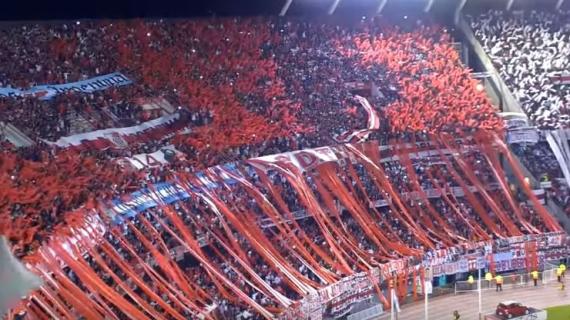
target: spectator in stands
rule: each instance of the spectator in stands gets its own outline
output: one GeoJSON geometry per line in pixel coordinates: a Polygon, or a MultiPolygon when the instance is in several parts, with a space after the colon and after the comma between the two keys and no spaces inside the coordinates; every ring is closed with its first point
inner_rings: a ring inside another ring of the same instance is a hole
{"type": "MultiPolygon", "coordinates": [[[[179,120],[123,138],[127,144],[121,147],[84,142],[80,147],[57,150],[45,145],[1,153],[0,162],[0,196],[0,233],[7,233],[18,256],[31,256],[54,231],[82,214],[98,212],[107,220],[107,202],[127,200],[134,191],[181,178],[196,179],[189,173],[216,165],[277,153],[335,144],[359,129],[366,129],[373,113],[386,117],[371,136],[383,141],[419,142],[418,149],[443,148],[429,143],[429,134],[445,132],[461,134],[477,129],[502,129],[501,121],[460,62],[447,33],[438,28],[421,25],[408,32],[382,26],[379,21],[365,21],[353,26],[291,20],[256,18],[167,22],[163,20],[32,26],[15,30],[18,34],[0,45],[0,53],[7,52],[15,64],[0,66],[0,72],[10,85],[25,88],[44,83],[65,83],[120,70],[134,81],[132,85],[87,94],[74,92],[46,101],[27,98],[4,98],[1,111],[14,116],[9,120],[35,139],[55,140],[77,131],[77,119],[84,118],[95,130],[132,125],[150,119],[136,98],[161,97],[178,108],[179,120]],[[123,168],[117,158],[156,151],[172,143],[186,158],[140,171],[123,168]],[[366,87],[373,111],[363,109],[347,82],[366,87]],[[36,50],[27,45],[44,40],[36,50]],[[34,107],[30,115],[18,110],[34,107]]],[[[89,250],[79,275],[69,268],[64,273],[82,291],[91,291],[89,277],[99,278],[113,291],[125,296],[125,288],[132,285],[139,312],[144,301],[160,312],[166,307],[142,292],[142,283],[133,284],[127,271],[141,265],[158,263],[162,272],[148,272],[142,281],[170,307],[189,317],[180,306],[191,300],[202,309],[216,304],[221,318],[261,318],[260,313],[230,291],[230,284],[238,284],[242,293],[277,316],[283,311],[282,297],[297,303],[308,286],[315,288],[393,259],[425,253],[467,242],[507,236],[515,230],[525,234],[523,219],[543,230],[543,221],[530,209],[523,212],[522,220],[507,208],[509,194],[481,195],[484,186],[496,183],[491,167],[471,140],[460,141],[467,151],[452,155],[380,161],[377,154],[367,154],[373,166],[363,160],[313,168],[292,179],[287,173],[273,168],[256,172],[250,167],[239,171],[268,202],[259,201],[252,191],[239,183],[223,185],[183,201],[144,210],[134,217],[115,217],[124,226],[111,228],[102,241],[112,244],[89,250]],[[189,247],[182,235],[204,240],[203,253],[192,247],[192,256],[203,260],[181,268],[174,274],[163,274],[178,265],[168,259],[175,246],[189,247]],[[278,219],[300,216],[299,221],[257,228],[257,222],[270,220],[269,211],[278,219]],[[150,286],[160,277],[168,277],[175,290],[150,286]],[[112,262],[111,247],[120,253],[125,265],[112,262]],[[454,187],[472,196],[467,200],[451,192],[454,187]],[[182,226],[165,210],[172,210],[182,221],[182,226]],[[187,295],[163,297],[184,289],[187,295]],[[465,177],[470,168],[476,178],[465,177]],[[118,276],[112,278],[105,265],[118,276]],[[210,263],[220,274],[207,268],[210,263]]],[[[130,315],[114,304],[107,311],[122,319],[130,315]]],[[[391,157],[403,151],[388,148],[391,157]]]]}
{"type": "Polygon", "coordinates": [[[570,40],[567,35],[568,12],[548,12],[544,11],[516,12],[508,12],[493,10],[470,19],[476,36],[506,82],[513,94],[529,117],[537,126],[545,129],[566,128],[570,126],[570,112],[567,107],[570,101],[570,86],[567,79],[567,67],[570,62],[570,40]]]}

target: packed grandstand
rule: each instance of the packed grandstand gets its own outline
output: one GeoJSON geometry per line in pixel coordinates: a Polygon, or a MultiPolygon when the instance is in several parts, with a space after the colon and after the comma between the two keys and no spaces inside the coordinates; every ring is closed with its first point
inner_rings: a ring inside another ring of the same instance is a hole
{"type": "Polygon", "coordinates": [[[42,285],[12,307],[7,316],[26,319],[315,319],[344,317],[355,303],[375,299],[386,309],[391,307],[391,288],[401,302],[422,292],[430,262],[446,263],[466,254],[474,255],[476,270],[480,259],[491,272],[509,271],[489,258],[504,244],[520,245],[522,269],[542,269],[545,260],[565,257],[565,222],[570,214],[567,129],[570,124],[568,105],[568,14],[557,12],[516,13],[491,11],[467,17],[476,37],[528,117],[534,138],[509,139],[509,127],[462,59],[447,28],[425,15],[398,23],[386,17],[341,21],[331,18],[216,18],[185,20],[73,21],[61,23],[17,24],[0,29],[0,133],[0,235],[6,236],[11,253],[42,279],[42,285]],[[551,213],[552,204],[563,210],[563,217],[551,213]]]}

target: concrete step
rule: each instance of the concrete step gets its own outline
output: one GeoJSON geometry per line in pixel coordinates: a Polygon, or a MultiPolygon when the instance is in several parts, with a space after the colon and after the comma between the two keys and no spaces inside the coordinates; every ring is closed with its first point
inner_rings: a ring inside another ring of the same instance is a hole
{"type": "Polygon", "coordinates": [[[27,147],[36,143],[13,125],[9,123],[0,122],[0,131],[7,139],[11,143],[17,147],[27,147]]]}
{"type": "Polygon", "coordinates": [[[153,98],[139,99],[141,100],[137,102],[144,110],[148,110],[161,109],[163,114],[172,114],[176,112],[176,108],[170,104],[167,100],[161,97],[157,97],[159,98],[153,98]]]}
{"type": "Polygon", "coordinates": [[[87,132],[95,130],[95,127],[86,119],[81,115],[77,114],[73,114],[69,113],[67,116],[67,118],[70,124],[70,130],[69,134],[71,135],[76,134],[87,132]]]}

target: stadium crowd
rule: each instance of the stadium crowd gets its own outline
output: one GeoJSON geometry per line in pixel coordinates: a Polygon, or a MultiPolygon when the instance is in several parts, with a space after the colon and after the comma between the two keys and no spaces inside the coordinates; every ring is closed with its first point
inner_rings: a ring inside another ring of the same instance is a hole
{"type": "MultiPolygon", "coordinates": [[[[180,21],[77,22],[60,25],[29,25],[0,31],[0,59],[17,63],[0,64],[4,85],[27,89],[39,84],[72,82],[119,71],[134,83],[92,93],[69,93],[47,100],[17,97],[2,98],[1,116],[38,143],[22,149],[4,143],[0,159],[0,190],[0,233],[8,236],[17,257],[32,256],[54,231],[87,213],[99,211],[110,229],[99,243],[74,262],[62,249],[58,252],[69,266],[50,279],[66,288],[50,298],[43,290],[43,299],[69,301],[49,305],[68,318],[98,314],[120,319],[154,317],[162,313],[176,320],[214,311],[219,318],[262,319],[264,311],[278,315],[312,289],[393,259],[416,257],[433,250],[499,237],[538,233],[554,229],[536,205],[517,206],[527,198],[524,191],[514,195],[498,186],[503,178],[489,154],[470,136],[480,129],[500,132],[503,124],[460,62],[445,31],[420,21],[412,28],[388,27],[380,21],[364,20],[349,24],[289,19],[257,18],[180,21]],[[303,173],[271,168],[264,170],[242,160],[306,148],[334,145],[353,131],[366,128],[369,115],[355,98],[353,85],[364,88],[375,112],[385,121],[369,136],[370,146],[392,145],[381,153],[366,151],[368,158],[336,164],[325,163],[303,173]],[[196,179],[193,172],[234,161],[245,181],[230,185],[218,179],[214,169],[201,172],[218,183],[218,189],[192,193],[189,199],[144,210],[133,217],[116,218],[117,226],[101,211],[110,200],[123,201],[134,191],[161,183],[196,179]],[[59,148],[45,142],[83,131],[74,129],[72,122],[84,117],[96,129],[124,127],[151,120],[137,103],[140,99],[161,97],[175,107],[180,117],[172,123],[124,138],[126,145],[83,142],[79,147],[59,148]],[[162,166],[132,170],[116,159],[159,150],[171,144],[184,156],[162,166]],[[412,149],[445,150],[443,143],[428,143],[447,134],[464,137],[465,141],[447,143],[461,155],[441,154],[410,159],[401,142],[411,142],[412,149]],[[172,251],[182,245],[187,252],[177,264],[171,257],[172,251]],[[202,239],[203,250],[195,247],[190,239],[202,239]],[[64,292],[87,294],[74,300],[64,292]],[[270,227],[257,227],[260,221],[271,221],[270,227]],[[19,110],[34,108],[30,114],[19,110]],[[295,215],[305,216],[295,223],[295,215]]],[[[46,307],[32,303],[31,311],[41,316],[46,307]]]]}
{"type": "Polygon", "coordinates": [[[519,157],[532,174],[538,181],[550,183],[549,191],[547,195],[564,210],[567,215],[570,216],[570,191],[566,183],[558,162],[548,143],[542,141],[534,145],[516,144],[512,145],[512,149],[519,157]]]}
{"type": "MultiPolygon", "coordinates": [[[[121,224],[112,228],[101,242],[109,244],[91,248],[78,265],[68,259],[70,264],[63,272],[82,292],[94,292],[93,277],[101,279],[100,285],[120,294],[107,311],[121,319],[127,319],[135,313],[126,306],[131,303],[142,312],[189,315],[183,296],[193,301],[192,308],[223,318],[248,319],[263,318],[262,313],[243,300],[234,298],[225,291],[240,290],[264,309],[275,314],[283,312],[284,304],[280,294],[294,301],[302,296],[295,279],[319,288],[337,279],[389,260],[411,256],[419,257],[433,249],[440,249],[470,241],[477,241],[503,236],[547,231],[546,224],[531,206],[522,206],[522,217],[508,205],[509,190],[493,190],[493,196],[484,196],[483,186],[495,182],[490,165],[465,142],[458,150],[460,156],[450,154],[417,159],[409,162],[404,157],[399,160],[380,161],[378,170],[361,160],[339,164],[324,163],[296,177],[290,178],[280,169],[263,170],[247,163],[237,164],[236,172],[241,172],[246,182],[226,183],[217,175],[207,175],[218,186],[208,191],[191,192],[191,197],[171,204],[149,208],[130,218],[120,218],[121,224]],[[431,187],[446,188],[448,192],[435,196],[420,195],[416,198],[404,196],[421,190],[416,186],[398,182],[398,181],[431,181],[431,187]],[[199,253],[176,255],[177,248],[185,246],[184,232],[189,232],[203,247],[199,253]],[[308,214],[298,216],[290,226],[274,223],[261,228],[256,221],[267,219],[275,222],[303,211],[308,214]],[[472,196],[459,197],[448,191],[451,186],[463,185],[469,180],[476,190],[460,187],[472,196]],[[475,179],[459,175],[460,168],[466,168],[458,159],[465,160],[468,166],[477,166],[475,179]],[[387,185],[377,174],[398,166],[400,179],[392,181],[393,173],[386,177],[387,185]],[[367,192],[393,199],[384,205],[377,205],[367,192]],[[176,298],[163,287],[169,280],[180,296],[176,298]],[[162,272],[154,275],[144,264],[157,266],[162,272]],[[448,169],[449,176],[434,178],[433,174],[448,169]],[[224,277],[239,288],[218,284],[224,277]],[[206,265],[220,270],[223,276],[214,276],[206,265]],[[372,231],[364,226],[368,218],[373,218],[372,231]],[[176,263],[165,263],[166,254],[171,254],[176,263]],[[280,260],[280,256],[290,269],[274,265],[280,260]],[[333,242],[327,232],[333,232],[339,240],[333,242]],[[310,193],[302,192],[304,183],[309,187],[310,193]],[[390,196],[386,190],[401,188],[390,196]],[[322,209],[310,206],[314,199],[322,209]],[[391,241],[379,241],[382,235],[391,241]],[[177,269],[182,279],[176,278],[177,269]],[[379,184],[385,187],[378,192],[379,184]],[[331,200],[341,206],[331,205],[331,200]],[[268,254],[267,248],[275,250],[268,254]]],[[[400,153],[393,149],[382,156],[387,158],[400,153]]],[[[381,155],[367,154],[371,159],[381,155]]]]}
{"type": "Polygon", "coordinates": [[[493,10],[471,18],[471,24],[477,37],[511,91],[529,117],[538,127],[547,129],[568,128],[570,124],[570,112],[568,107],[570,96],[567,68],[570,62],[570,40],[568,36],[568,12],[529,11],[508,12],[493,10]]]}
{"type": "MultiPolygon", "coordinates": [[[[1,64],[6,86],[28,88],[38,84],[71,82],[116,71],[124,73],[134,83],[89,94],[69,93],[47,101],[41,100],[27,104],[32,98],[4,98],[2,110],[9,121],[34,138],[56,139],[68,133],[71,126],[66,115],[71,112],[96,120],[96,129],[119,125],[105,120],[102,109],[116,110],[121,105],[152,95],[163,97],[195,118],[195,114],[206,114],[206,120],[189,124],[190,133],[176,134],[180,126],[169,126],[147,141],[138,139],[125,151],[117,152],[114,145],[95,145],[87,150],[55,150],[42,143],[24,150],[5,150],[2,155],[2,182],[12,187],[1,190],[3,222],[14,220],[20,233],[29,222],[40,230],[45,225],[36,213],[44,211],[56,222],[66,212],[84,204],[113,197],[135,188],[145,173],[126,172],[113,162],[115,155],[129,155],[142,150],[157,150],[163,144],[174,144],[187,160],[180,165],[190,171],[220,163],[291,150],[334,144],[336,136],[348,131],[365,127],[367,115],[355,101],[345,83],[352,81],[376,86],[373,107],[389,121],[382,129],[393,134],[406,130],[450,131],[465,127],[497,128],[501,123],[482,93],[477,92],[449,43],[449,36],[439,34],[437,28],[422,26],[411,32],[386,27],[377,21],[363,21],[350,25],[257,18],[253,19],[227,19],[174,22],[167,21],[91,22],[70,23],[62,25],[29,25],[4,29],[0,55],[17,63],[1,64]],[[436,98],[417,87],[431,88],[432,95],[440,91],[436,98]],[[413,75],[423,69],[423,76],[413,75]]],[[[123,117],[137,119],[139,107],[117,112],[123,117]]]]}

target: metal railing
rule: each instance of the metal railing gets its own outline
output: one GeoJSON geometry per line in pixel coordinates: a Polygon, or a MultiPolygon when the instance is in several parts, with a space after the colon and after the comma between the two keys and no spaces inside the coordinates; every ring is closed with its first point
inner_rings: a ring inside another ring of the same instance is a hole
{"type": "MultiPolygon", "coordinates": [[[[535,285],[529,273],[522,273],[503,276],[503,289],[518,288],[535,285]]],[[[454,294],[470,292],[476,292],[478,289],[477,279],[472,284],[467,281],[459,281],[455,282],[454,294]]],[[[554,269],[550,269],[539,272],[538,285],[541,285],[557,281],[556,270],[554,269]]],[[[481,283],[481,291],[496,290],[496,280],[494,279],[489,281],[482,278],[481,283]]]]}
{"type": "Polygon", "coordinates": [[[347,320],[365,320],[374,319],[383,314],[384,312],[383,308],[381,304],[380,304],[349,315],[347,316],[347,320]]]}

